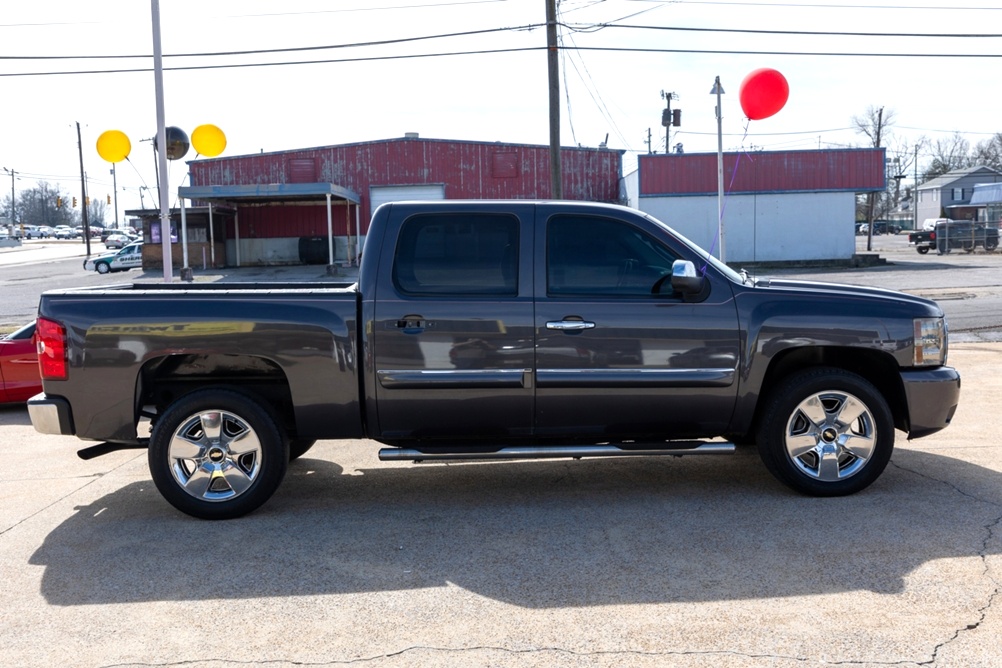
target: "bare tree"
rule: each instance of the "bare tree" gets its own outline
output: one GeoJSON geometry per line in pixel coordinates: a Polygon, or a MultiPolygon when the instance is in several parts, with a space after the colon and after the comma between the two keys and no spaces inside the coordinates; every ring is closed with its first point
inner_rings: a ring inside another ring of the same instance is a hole
{"type": "Polygon", "coordinates": [[[974,150],[975,157],[977,165],[983,165],[989,167],[998,171],[1002,171],[1002,133],[996,133],[994,136],[977,144],[974,150]]]}
{"type": "MultiPolygon", "coordinates": [[[[852,116],[852,122],[856,132],[867,136],[870,140],[871,145],[875,148],[880,148],[890,135],[890,128],[893,124],[896,117],[894,110],[886,110],[882,107],[877,108],[871,105],[862,116],[852,116]]],[[[872,252],[872,242],[876,205],[879,198],[877,193],[870,192],[867,197],[867,219],[868,223],[867,250],[872,252]]]]}
{"type": "Polygon", "coordinates": [[[978,164],[977,159],[971,149],[970,144],[959,132],[955,132],[950,138],[938,139],[929,144],[928,149],[932,156],[932,160],[923,173],[923,180],[927,181],[957,169],[964,169],[978,164]]]}

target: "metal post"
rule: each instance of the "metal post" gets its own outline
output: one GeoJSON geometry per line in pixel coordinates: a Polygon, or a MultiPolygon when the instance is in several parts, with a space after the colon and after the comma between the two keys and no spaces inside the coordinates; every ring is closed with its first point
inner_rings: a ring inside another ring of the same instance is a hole
{"type": "Polygon", "coordinates": [[[172,255],[170,227],[166,132],[165,127],[164,95],[159,0],[151,0],[152,28],[153,35],[157,138],[158,182],[163,270],[164,283],[172,283],[172,255]]]}
{"type": "MultiPolygon", "coordinates": [[[[187,240],[186,211],[185,200],[179,196],[179,200],[181,213],[181,239],[183,258],[181,273],[181,280],[189,282],[193,280],[193,274],[189,264],[188,245],[187,240]]],[[[204,249],[203,251],[203,259],[204,257],[204,249]]]]}
{"type": "Polygon", "coordinates": [[[214,228],[213,211],[213,206],[212,202],[209,202],[208,207],[209,230],[210,250],[210,259],[211,265],[214,269],[216,262],[215,255],[214,228]]]}
{"type": "Polygon", "coordinates": [[[111,173],[113,177],[113,194],[114,192],[113,200],[115,211],[115,228],[116,230],[120,228],[118,211],[117,196],[117,164],[113,163],[112,166],[111,173]]]}
{"type": "Polygon", "coordinates": [[[717,173],[718,195],[718,228],[717,232],[719,245],[719,252],[718,256],[721,262],[725,262],[725,237],[723,221],[724,205],[724,178],[722,144],[722,120],[721,97],[723,92],[718,75],[715,79],[714,90],[716,97],[716,111],[718,147],[717,152],[717,173]]]}
{"type": "Polygon", "coordinates": [[[362,251],[362,242],[360,234],[360,205],[356,201],[355,205],[356,239],[356,266],[360,266],[360,259],[362,251]]]}
{"type": "Polygon", "coordinates": [[[333,268],[334,264],[334,246],[332,221],[331,198],[331,193],[326,193],[327,217],[328,244],[329,256],[329,268],[333,268]]]}
{"type": "Polygon", "coordinates": [[[235,252],[236,266],[241,267],[240,233],[239,228],[239,209],[234,214],[235,245],[235,252]]]}

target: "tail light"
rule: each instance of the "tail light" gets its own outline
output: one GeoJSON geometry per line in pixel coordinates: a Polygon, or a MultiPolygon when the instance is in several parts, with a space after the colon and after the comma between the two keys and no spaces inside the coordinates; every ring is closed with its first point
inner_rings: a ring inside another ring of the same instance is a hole
{"type": "Polygon", "coordinates": [[[930,240],[935,240],[936,238],[936,234],[935,232],[931,232],[930,235],[930,240]]]}
{"type": "Polygon", "coordinates": [[[66,380],[68,376],[68,370],[66,340],[66,331],[64,326],[55,321],[44,318],[37,318],[36,325],[37,348],[40,371],[42,379],[49,380],[66,380]]]}

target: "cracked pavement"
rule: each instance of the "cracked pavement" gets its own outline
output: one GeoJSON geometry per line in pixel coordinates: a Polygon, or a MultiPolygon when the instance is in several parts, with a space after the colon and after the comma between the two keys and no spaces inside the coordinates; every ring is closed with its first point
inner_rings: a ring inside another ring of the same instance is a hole
{"type": "Polygon", "coordinates": [[[850,498],[818,499],[796,496],[771,478],[752,449],[717,457],[412,465],[378,462],[374,442],[324,441],[291,466],[282,488],[259,512],[232,522],[203,522],[182,515],[163,502],[150,481],[143,451],[122,451],[85,462],[75,456],[83,442],[35,433],[23,407],[0,407],[0,440],[6,456],[0,474],[0,664],[21,667],[179,666],[201,668],[312,666],[628,666],[649,667],[998,666],[1002,661],[1002,452],[992,420],[1002,399],[1002,343],[954,344],[949,361],[963,374],[962,402],[951,428],[909,443],[900,432],[891,465],[871,488],[850,498]]]}

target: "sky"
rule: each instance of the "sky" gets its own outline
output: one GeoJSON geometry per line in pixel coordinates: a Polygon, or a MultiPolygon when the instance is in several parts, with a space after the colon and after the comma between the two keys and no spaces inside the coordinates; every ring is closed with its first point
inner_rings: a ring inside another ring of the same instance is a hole
{"type": "MultiPolygon", "coordinates": [[[[1002,2],[925,0],[828,0],[756,2],[748,0],[559,0],[561,145],[622,149],[625,175],[636,168],[637,156],[682,144],[685,153],[717,151],[716,97],[710,94],[717,76],[723,86],[721,131],[725,150],[803,150],[871,145],[853,127],[852,118],[881,107],[894,114],[888,157],[922,137],[943,140],[959,132],[972,146],[1002,131],[997,72],[1002,62],[1002,2]],[[742,80],[757,68],[775,68],[789,81],[790,97],[778,114],[762,120],[747,120],[739,103],[742,80]],[[672,108],[681,109],[681,125],[666,138],[661,122],[665,93],[673,93],[672,108]]],[[[226,156],[389,139],[417,132],[422,138],[548,145],[549,130],[545,0],[164,0],[158,3],[166,123],[190,133],[201,124],[216,124],[227,136],[226,156]]],[[[154,62],[154,3],[137,0],[40,0],[30,3],[3,0],[0,21],[0,194],[21,191],[45,181],[70,196],[81,193],[78,123],[89,195],[103,199],[114,192],[112,166],[98,155],[95,141],[106,130],[124,131],[133,146],[128,160],[114,165],[119,211],[156,205],[156,161],[151,140],[157,131],[154,62]]],[[[169,166],[170,189],[182,186],[193,151],[169,166]]],[[[921,152],[919,169],[932,154],[921,152]]]]}

